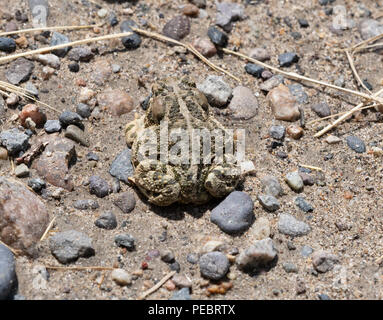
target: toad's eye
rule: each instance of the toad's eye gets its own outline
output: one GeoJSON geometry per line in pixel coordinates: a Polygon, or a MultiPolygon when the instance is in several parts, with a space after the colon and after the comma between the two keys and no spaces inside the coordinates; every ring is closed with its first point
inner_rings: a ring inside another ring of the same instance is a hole
{"type": "Polygon", "coordinates": [[[196,101],[197,101],[199,105],[203,108],[203,110],[207,111],[208,109],[209,104],[207,99],[205,95],[202,93],[198,91],[196,91],[195,94],[196,101]]]}
{"type": "Polygon", "coordinates": [[[154,97],[151,104],[152,108],[152,117],[155,122],[158,123],[164,118],[166,110],[165,105],[163,99],[162,99],[158,97],[154,97]]]}

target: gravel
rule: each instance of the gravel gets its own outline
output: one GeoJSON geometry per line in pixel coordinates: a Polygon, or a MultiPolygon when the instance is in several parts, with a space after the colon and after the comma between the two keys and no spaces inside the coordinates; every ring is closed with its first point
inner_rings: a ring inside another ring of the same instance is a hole
{"type": "Polygon", "coordinates": [[[218,107],[222,107],[227,104],[232,95],[232,90],[230,86],[225,82],[221,76],[209,75],[202,84],[197,84],[197,88],[207,97],[209,103],[213,106],[218,107]]]}
{"type": "Polygon", "coordinates": [[[120,194],[113,202],[123,213],[129,213],[134,210],[134,209],[136,205],[136,201],[134,193],[130,191],[128,191],[120,194]]]}
{"type": "Polygon", "coordinates": [[[65,132],[64,136],[74,141],[79,143],[84,146],[89,147],[89,143],[85,134],[80,128],[75,125],[68,125],[65,132]]]}
{"type": "Polygon", "coordinates": [[[288,53],[284,53],[278,56],[279,65],[282,67],[288,67],[297,62],[298,62],[299,58],[297,54],[294,52],[286,52],[288,53]]]}
{"type": "Polygon", "coordinates": [[[353,150],[357,153],[362,153],[366,152],[366,147],[364,141],[359,138],[355,136],[348,136],[346,139],[347,145],[353,150]]]}
{"type": "Polygon", "coordinates": [[[256,269],[265,266],[274,260],[277,256],[277,252],[272,239],[268,238],[264,239],[255,241],[253,245],[241,252],[236,261],[239,268],[245,270],[245,271],[250,270],[256,269]]]}
{"type": "Polygon", "coordinates": [[[128,249],[130,251],[134,250],[135,246],[135,239],[132,235],[128,234],[120,234],[115,237],[114,241],[117,246],[120,247],[128,249]]]}
{"type": "Polygon", "coordinates": [[[286,182],[292,190],[296,192],[300,192],[302,191],[304,186],[303,181],[301,177],[298,172],[299,171],[293,171],[295,172],[290,172],[286,174],[285,179],[286,182]]]}
{"type": "Polygon", "coordinates": [[[270,195],[258,195],[258,199],[263,208],[271,212],[273,212],[277,211],[280,207],[279,201],[274,197],[270,195]]]}
{"type": "Polygon", "coordinates": [[[40,178],[33,178],[28,181],[28,186],[31,187],[34,192],[39,193],[43,190],[42,189],[46,188],[46,182],[40,178]]]}
{"type": "Polygon", "coordinates": [[[190,295],[190,289],[188,288],[182,288],[181,290],[175,291],[169,300],[192,300],[191,296],[190,295]]]}
{"type": "Polygon", "coordinates": [[[269,130],[269,133],[272,138],[278,140],[284,140],[286,132],[286,128],[284,126],[280,125],[273,125],[275,126],[271,126],[269,130]]]}
{"type": "Polygon", "coordinates": [[[279,216],[278,225],[278,230],[283,234],[288,235],[294,237],[302,236],[307,234],[309,233],[311,229],[309,225],[302,221],[298,220],[289,214],[283,213],[282,212],[279,216]]]}
{"type": "Polygon", "coordinates": [[[295,200],[295,204],[303,211],[307,213],[308,212],[312,212],[314,210],[313,206],[309,203],[302,197],[296,197],[295,200]]]}
{"type": "Polygon", "coordinates": [[[81,127],[83,126],[82,121],[83,120],[80,115],[76,113],[71,111],[66,110],[60,114],[59,119],[60,122],[63,127],[65,128],[70,125],[73,125],[81,127]]]}
{"type": "Polygon", "coordinates": [[[240,232],[245,230],[249,228],[252,223],[254,219],[254,215],[253,210],[254,206],[253,202],[251,198],[247,193],[239,191],[235,191],[230,194],[217,206],[211,211],[211,222],[217,224],[220,229],[225,232],[231,234],[240,232]]]}
{"type": "Polygon", "coordinates": [[[76,113],[80,115],[81,117],[85,119],[90,117],[91,113],[91,109],[89,105],[83,103],[79,103],[76,107],[76,113]]]}
{"type": "Polygon", "coordinates": [[[318,103],[311,106],[312,111],[314,111],[318,116],[322,118],[331,115],[331,111],[327,103],[318,103]]]}
{"type": "MultiPolygon", "coordinates": [[[[65,35],[57,32],[53,32],[52,37],[50,42],[50,46],[54,46],[63,44],[68,43],[70,42],[69,38],[65,35]]],[[[52,53],[59,57],[65,57],[65,56],[68,52],[69,51],[70,47],[64,47],[66,48],[57,49],[53,50],[52,53]]]]}
{"type": "Polygon", "coordinates": [[[118,285],[123,286],[131,285],[132,283],[132,276],[126,271],[122,269],[114,269],[111,274],[111,276],[112,280],[118,284],[118,285]]]}
{"type": "Polygon", "coordinates": [[[100,228],[104,229],[109,230],[115,229],[117,226],[117,220],[115,214],[112,212],[108,211],[100,215],[100,217],[95,221],[95,225],[100,228]]]}
{"type": "Polygon", "coordinates": [[[270,175],[266,175],[261,178],[262,191],[266,194],[273,196],[277,198],[283,196],[284,193],[281,185],[276,177],[270,175]]]}
{"type": "Polygon", "coordinates": [[[201,275],[208,279],[215,280],[220,280],[228,273],[230,265],[229,261],[225,254],[220,252],[216,251],[214,252],[210,252],[205,254],[200,257],[199,263],[201,275]]]}
{"type": "Polygon", "coordinates": [[[99,176],[94,175],[90,177],[89,182],[89,186],[90,194],[95,194],[97,197],[102,198],[106,196],[111,193],[111,189],[108,183],[103,179],[99,176]]]}
{"type": "Polygon", "coordinates": [[[228,38],[227,34],[223,32],[217,28],[213,26],[209,26],[207,34],[208,36],[212,42],[214,44],[219,47],[226,47],[228,43],[228,38]]]}
{"type": "Polygon", "coordinates": [[[44,125],[44,130],[48,133],[60,132],[62,128],[61,124],[59,120],[47,120],[45,124],[44,125]]]}
{"type": "Polygon", "coordinates": [[[283,269],[288,273],[298,273],[298,267],[294,264],[290,262],[286,262],[282,264],[283,269]]]}
{"type": "Polygon", "coordinates": [[[327,251],[319,250],[320,251],[315,251],[312,256],[312,264],[316,271],[323,273],[325,273],[333,269],[335,264],[339,263],[339,257],[327,251]]]}
{"type": "Polygon", "coordinates": [[[28,81],[34,69],[34,63],[31,61],[24,58],[19,58],[14,61],[10,63],[9,67],[8,67],[5,75],[7,80],[13,85],[17,85],[23,82],[28,81]]]}
{"type": "Polygon", "coordinates": [[[9,154],[13,156],[17,156],[21,151],[26,151],[29,147],[29,136],[24,133],[20,132],[17,128],[14,128],[9,130],[3,131],[0,134],[0,144],[4,146],[8,151],[9,154]]]}
{"type": "Polygon", "coordinates": [[[127,148],[117,155],[115,159],[113,161],[110,167],[109,173],[113,176],[127,184],[129,183],[129,182],[128,178],[133,176],[134,172],[134,169],[131,163],[131,149],[127,148]]]}
{"type": "Polygon", "coordinates": [[[81,232],[73,230],[68,230],[70,231],[59,232],[50,237],[50,248],[51,252],[56,259],[61,263],[65,264],[73,262],[82,257],[86,258],[95,255],[95,251],[92,244],[92,239],[85,234],[81,232]]]}
{"type": "Polygon", "coordinates": [[[73,204],[74,208],[75,208],[79,210],[90,210],[88,209],[94,210],[99,208],[99,205],[97,201],[92,199],[82,199],[84,200],[79,200],[75,201],[74,206],[73,204]]]}
{"type": "Polygon", "coordinates": [[[248,74],[252,75],[257,78],[261,78],[262,76],[262,72],[265,70],[264,67],[258,65],[253,63],[249,63],[245,65],[245,70],[248,74]]]}
{"type": "Polygon", "coordinates": [[[0,51],[1,51],[5,52],[10,53],[16,50],[16,43],[12,38],[4,37],[0,37],[0,51]]]}
{"type": "Polygon", "coordinates": [[[304,245],[303,247],[302,245],[301,251],[301,255],[305,257],[307,257],[311,255],[313,251],[313,250],[310,246],[304,245]]]}
{"type": "Polygon", "coordinates": [[[166,36],[176,40],[180,40],[187,36],[190,32],[190,19],[184,15],[178,15],[170,20],[170,21],[166,23],[162,31],[162,33],[166,36]]]}

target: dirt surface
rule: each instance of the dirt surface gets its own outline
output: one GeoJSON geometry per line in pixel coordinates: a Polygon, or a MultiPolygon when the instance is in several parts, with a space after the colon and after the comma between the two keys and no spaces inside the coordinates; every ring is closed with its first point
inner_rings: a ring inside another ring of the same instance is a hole
{"type": "MultiPolygon", "coordinates": [[[[186,54],[186,61],[173,54],[171,46],[143,36],[141,47],[127,52],[118,39],[89,45],[100,52],[89,62],[80,62],[80,71],[74,74],[68,70],[69,58],[61,58],[61,68],[48,80],[41,79],[42,65],[36,62],[32,81],[40,92],[39,99],[61,111],[67,109],[75,111],[80,90],[79,80],[84,81],[87,87],[100,92],[110,87],[125,90],[135,100],[135,111],[116,117],[102,110],[100,120],[84,120],[86,134],[91,142],[89,148],[76,144],[78,161],[70,170],[75,182],[74,192],[64,192],[59,200],[44,200],[52,218],[57,217],[51,233],[73,229],[84,232],[92,239],[96,254],[90,258],[81,258],[70,266],[119,266],[130,273],[140,269],[144,260],[150,266],[127,287],[121,287],[114,283],[108,271],[67,271],[49,270],[49,281],[44,289],[36,283],[33,268],[37,265],[60,265],[50,252],[48,239],[40,242],[38,258],[17,257],[17,274],[19,282],[19,293],[27,299],[135,299],[170,271],[169,266],[159,258],[146,259],[149,251],[171,249],[181,267],[181,273],[192,279],[192,299],[318,299],[318,294],[325,294],[334,299],[383,299],[383,271],[376,261],[383,253],[382,160],[368,152],[357,154],[346,145],[345,137],[355,134],[366,143],[368,151],[373,143],[383,148],[383,129],[381,119],[375,111],[368,110],[337,127],[331,133],[343,139],[339,144],[329,145],[321,138],[313,138],[317,125],[307,125],[300,140],[287,139],[278,150],[286,152],[289,157],[281,159],[267,149],[272,140],[268,135],[270,125],[281,124],[287,127],[290,123],[275,120],[259,86],[263,81],[245,73],[243,60],[226,54],[209,58],[212,62],[239,77],[243,85],[249,87],[258,98],[259,110],[257,116],[247,121],[234,121],[228,116],[218,115],[219,120],[228,128],[246,128],[247,157],[255,163],[256,174],[247,176],[238,189],[249,193],[254,200],[255,218],[265,217],[270,221],[272,237],[278,252],[278,261],[272,269],[253,275],[242,272],[233,264],[230,269],[233,287],[223,295],[206,295],[206,282],[200,275],[198,264],[192,265],[185,259],[189,253],[198,253],[204,242],[210,239],[221,239],[229,249],[237,247],[240,252],[251,244],[249,231],[239,236],[228,236],[210,221],[210,211],[220,200],[198,207],[181,205],[159,208],[151,206],[135,190],[137,205],[130,214],[123,214],[112,202],[116,195],[112,194],[102,199],[95,198],[84,184],[95,173],[111,183],[113,179],[108,173],[111,162],[126,147],[123,130],[126,123],[134,118],[134,112],[143,113],[139,102],[149,94],[151,84],[160,78],[188,73],[199,83],[208,76],[216,73],[191,54],[186,54]],[[302,164],[323,168],[325,185],[306,186],[301,194],[315,209],[306,215],[293,203],[297,195],[283,181],[285,173],[296,170],[302,164]],[[256,199],[261,190],[260,177],[267,173],[278,178],[286,193],[280,200],[281,208],[275,213],[266,212],[256,199]],[[311,258],[300,255],[303,245],[332,252],[340,257],[340,262],[332,271],[313,275],[311,258]],[[277,230],[279,212],[287,212],[311,225],[311,233],[292,239],[277,230]],[[99,86],[90,81],[95,64],[102,58],[121,66],[121,71],[112,75],[105,85],[99,86]],[[136,251],[125,252],[114,245],[114,237],[123,231],[132,234],[136,240],[136,251]],[[93,222],[108,209],[117,215],[118,227],[113,230],[99,229],[93,222]],[[98,201],[100,209],[81,211],[72,208],[75,200],[92,198],[98,201]],[[84,156],[91,150],[101,158],[94,168],[84,156]],[[285,261],[297,265],[298,273],[287,273],[282,266],[285,261]],[[336,226],[336,222],[351,226],[341,232],[336,226]],[[298,295],[297,288],[303,281],[306,290],[298,295]],[[289,250],[286,244],[292,242],[297,250],[289,250]],[[165,230],[167,234],[166,240],[160,239],[165,230]],[[324,160],[330,152],[333,159],[324,160]]],[[[271,56],[270,65],[278,66],[278,54],[295,51],[300,58],[299,63],[285,69],[331,83],[343,75],[346,87],[359,90],[345,55],[337,50],[362,41],[357,26],[362,20],[358,7],[363,3],[376,18],[383,13],[377,1],[346,1],[347,16],[355,20],[356,26],[336,34],[330,31],[334,15],[326,16],[324,10],[343,1],[322,7],[317,0],[270,1],[246,1],[254,4],[245,4],[246,19],[236,22],[229,36],[228,48],[247,53],[254,47],[265,47],[271,56]],[[301,16],[309,22],[309,28],[300,28],[297,20],[301,16]],[[290,31],[300,31],[302,38],[294,41],[290,31]],[[291,29],[284,21],[285,16],[291,19],[291,29]]],[[[180,6],[188,2],[147,0],[124,4],[96,0],[105,8],[115,12],[119,21],[145,19],[151,27],[146,29],[160,33],[165,23],[181,12],[180,6]],[[131,14],[126,14],[126,8],[131,8],[131,14]]],[[[108,18],[98,18],[99,7],[87,1],[50,1],[49,26],[101,23],[108,18]]],[[[306,122],[318,118],[309,106],[319,102],[327,102],[333,114],[348,110],[360,102],[359,98],[322,87],[304,86],[309,102],[302,105],[306,122]]],[[[382,56],[375,51],[355,55],[355,64],[362,79],[367,79],[376,91],[382,84],[382,56]]],[[[207,1],[206,18],[191,18],[191,33],[181,41],[188,43],[198,36],[206,36],[207,28],[215,22],[216,7],[213,1],[207,1]]],[[[0,10],[13,16],[17,10],[30,14],[26,1],[16,0],[11,3],[0,0],[0,10]]],[[[96,36],[94,30],[64,32],[73,40],[96,36]]],[[[168,299],[173,293],[162,287],[148,299],[168,299]]],[[[12,176],[11,162],[0,160],[0,175],[12,176]]],[[[106,23],[99,34],[119,33],[119,25],[112,28],[106,23]]],[[[28,34],[29,48],[46,46],[28,34]]],[[[20,29],[32,27],[29,22],[14,21],[20,29]]],[[[47,109],[47,119],[57,119],[59,114],[47,109]]],[[[225,75],[224,80],[234,88],[239,83],[225,75]]],[[[8,108],[7,120],[20,111],[8,108]]],[[[6,121],[1,130],[15,127],[14,123],[6,121]]],[[[3,80],[7,63],[0,66],[0,76],[3,80]]],[[[122,192],[132,187],[121,183],[122,192]]],[[[31,177],[37,177],[36,171],[31,169],[31,177]]],[[[38,138],[35,134],[31,139],[31,145],[38,138]]],[[[8,22],[2,17],[0,27],[8,22]]],[[[318,125],[328,125],[327,120],[318,125]]],[[[29,178],[19,179],[26,183],[29,178]]]]}

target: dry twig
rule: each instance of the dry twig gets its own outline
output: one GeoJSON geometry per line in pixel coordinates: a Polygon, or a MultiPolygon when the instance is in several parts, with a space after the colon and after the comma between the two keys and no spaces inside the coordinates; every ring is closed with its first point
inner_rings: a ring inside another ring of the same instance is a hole
{"type": "Polygon", "coordinates": [[[36,28],[24,29],[6,32],[0,33],[1,38],[2,37],[17,34],[29,33],[33,32],[44,31],[63,30],[72,30],[87,29],[101,26],[100,24],[99,25],[95,25],[75,26],[64,26],[46,27],[36,28]]]}
{"type": "Polygon", "coordinates": [[[355,67],[352,56],[348,50],[345,51],[345,52],[351,68],[353,72],[354,75],[361,86],[367,91],[371,94],[371,92],[366,86],[361,79],[355,67]]]}
{"type": "Polygon", "coordinates": [[[51,221],[47,227],[44,233],[40,239],[40,242],[44,240],[50,230],[53,225],[54,222],[56,218],[56,215],[51,221]]]}
{"type": "Polygon", "coordinates": [[[142,300],[146,298],[147,296],[151,294],[157,290],[168,280],[176,274],[176,271],[173,271],[169,273],[164,277],[155,285],[151,288],[143,293],[142,295],[138,297],[138,300],[142,300]]]}
{"type": "Polygon", "coordinates": [[[21,250],[14,249],[9,246],[2,241],[0,239],[0,244],[4,245],[4,246],[10,250],[15,256],[18,256],[21,252],[21,250]]]}
{"type": "Polygon", "coordinates": [[[93,266],[76,266],[70,267],[58,266],[54,266],[46,265],[45,267],[48,269],[62,271],[84,271],[88,270],[97,271],[113,270],[116,268],[111,267],[93,266]]]}
{"type": "MultiPolygon", "coordinates": [[[[336,126],[341,122],[350,116],[355,112],[361,109],[364,105],[364,103],[360,103],[349,111],[344,114],[339,118],[331,124],[330,124],[326,127],[314,135],[314,137],[319,137],[326,133],[330,130],[336,126]]],[[[381,89],[372,95],[373,97],[377,97],[378,96],[383,92],[383,88],[381,89]]]]}

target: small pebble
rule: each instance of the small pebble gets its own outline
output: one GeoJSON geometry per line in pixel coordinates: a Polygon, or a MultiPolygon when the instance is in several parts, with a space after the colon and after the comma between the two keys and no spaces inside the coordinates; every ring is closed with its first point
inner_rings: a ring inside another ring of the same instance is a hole
{"type": "Polygon", "coordinates": [[[91,114],[91,109],[89,105],[83,103],[79,103],[76,108],[76,113],[80,115],[81,117],[85,119],[85,118],[89,118],[91,114]]]}
{"type": "Polygon", "coordinates": [[[233,92],[230,86],[225,82],[221,76],[209,75],[202,84],[197,84],[197,88],[205,95],[211,105],[217,107],[222,107],[227,104],[228,101],[231,97],[233,92]]]}
{"type": "Polygon", "coordinates": [[[247,63],[245,66],[245,70],[248,74],[252,75],[257,78],[261,78],[262,76],[263,71],[265,70],[264,67],[258,65],[253,63],[247,63]]]}
{"type": "Polygon", "coordinates": [[[132,282],[132,278],[130,274],[124,270],[122,269],[114,269],[111,274],[111,276],[112,280],[116,282],[118,285],[122,286],[126,286],[131,284],[132,282]]]}
{"type": "Polygon", "coordinates": [[[309,233],[311,229],[310,226],[302,221],[298,220],[294,217],[289,214],[283,213],[282,212],[279,216],[278,225],[278,230],[283,234],[290,235],[288,236],[296,237],[305,235],[309,233]]]}
{"type": "Polygon", "coordinates": [[[40,178],[33,178],[28,181],[28,186],[32,188],[34,192],[39,193],[43,190],[42,189],[46,188],[46,182],[40,178]]]}
{"type": "Polygon", "coordinates": [[[303,189],[304,185],[302,179],[299,174],[298,171],[293,171],[295,172],[290,172],[286,174],[285,179],[286,183],[288,184],[290,188],[296,192],[301,192],[303,189]]]}
{"type": "Polygon", "coordinates": [[[245,270],[250,270],[265,266],[274,260],[277,256],[277,252],[272,239],[268,238],[264,239],[255,241],[253,245],[241,252],[239,256],[236,260],[239,268],[245,270]]]}
{"type": "Polygon", "coordinates": [[[29,176],[29,168],[24,164],[19,164],[15,169],[15,175],[16,177],[21,178],[29,176]]]}
{"type": "Polygon", "coordinates": [[[100,228],[104,229],[109,230],[115,229],[117,226],[117,220],[115,214],[109,211],[100,215],[100,217],[95,221],[95,225],[100,228]]]}
{"type": "Polygon", "coordinates": [[[59,120],[47,120],[45,124],[44,125],[44,130],[48,133],[52,133],[61,131],[61,124],[59,120]]]}
{"type": "Polygon", "coordinates": [[[310,247],[306,245],[304,245],[303,247],[302,245],[301,251],[301,255],[305,257],[307,257],[311,255],[313,251],[314,250],[310,247]]]}
{"type": "Polygon", "coordinates": [[[75,125],[81,127],[82,127],[82,119],[80,115],[76,113],[71,111],[66,110],[60,114],[59,119],[60,122],[63,127],[65,128],[69,125],[75,125]]]}
{"type": "Polygon", "coordinates": [[[208,36],[212,42],[213,43],[219,47],[226,47],[228,42],[228,38],[227,34],[221,31],[217,28],[213,26],[209,26],[207,34],[208,36]]]}
{"type": "Polygon", "coordinates": [[[16,43],[14,39],[6,37],[0,37],[0,51],[1,51],[5,52],[10,53],[16,50],[16,43]]]}
{"type": "Polygon", "coordinates": [[[312,212],[314,210],[313,206],[309,203],[302,197],[296,197],[295,200],[295,204],[303,211],[307,213],[308,212],[312,212]]]}
{"type": "Polygon", "coordinates": [[[79,143],[84,146],[88,147],[89,146],[89,142],[88,142],[86,137],[84,133],[80,128],[75,125],[68,125],[65,132],[64,136],[74,141],[79,143]]]}
{"type": "Polygon", "coordinates": [[[303,135],[303,129],[299,126],[293,125],[289,125],[287,129],[287,134],[291,137],[296,140],[300,139],[303,135]]]}
{"type": "Polygon", "coordinates": [[[162,252],[161,253],[161,260],[167,263],[171,263],[175,261],[175,257],[173,252],[170,250],[166,250],[162,252]]]}
{"type": "Polygon", "coordinates": [[[94,175],[95,176],[91,176],[89,180],[89,186],[90,194],[95,194],[97,197],[102,198],[108,195],[111,191],[111,189],[109,185],[105,180],[98,176],[94,175]]]}
{"type": "Polygon", "coordinates": [[[213,280],[219,280],[225,276],[228,273],[230,265],[229,261],[225,254],[217,251],[216,252],[212,252],[202,255],[199,261],[200,271],[202,275],[206,278],[213,280]]]}
{"type": "Polygon", "coordinates": [[[121,247],[125,248],[130,251],[134,250],[135,246],[135,238],[129,234],[120,234],[116,236],[114,240],[116,245],[119,247],[121,247]]]}
{"type": "Polygon", "coordinates": [[[288,273],[298,273],[298,269],[296,265],[292,263],[288,262],[286,262],[282,264],[283,269],[288,273]]]}
{"type": "Polygon", "coordinates": [[[286,131],[286,129],[284,126],[280,125],[273,125],[275,126],[271,126],[269,130],[269,133],[272,138],[279,140],[284,140],[286,131]]]}
{"type": "Polygon", "coordinates": [[[355,136],[348,136],[346,139],[347,145],[353,150],[357,153],[362,153],[366,152],[366,147],[364,141],[359,138],[355,136]]]}
{"type": "Polygon", "coordinates": [[[231,234],[240,232],[246,230],[250,226],[254,219],[254,215],[253,210],[254,206],[253,202],[251,198],[247,193],[239,191],[233,191],[217,206],[211,211],[211,222],[217,224],[220,229],[225,232],[231,234]]]}
{"type": "Polygon", "coordinates": [[[312,263],[316,271],[323,273],[325,273],[333,269],[335,264],[339,263],[339,258],[335,255],[327,251],[319,250],[320,251],[315,251],[312,257],[312,263]]]}
{"type": "Polygon", "coordinates": [[[299,58],[297,54],[294,52],[286,52],[288,53],[284,53],[278,56],[279,65],[282,67],[288,67],[292,65],[294,63],[298,62],[299,58]]]}
{"type": "Polygon", "coordinates": [[[270,195],[258,195],[258,199],[261,205],[267,210],[271,212],[273,212],[277,211],[280,207],[279,201],[274,197],[270,195]]]}
{"type": "Polygon", "coordinates": [[[90,210],[88,209],[94,210],[99,208],[99,205],[97,201],[92,199],[85,199],[83,200],[76,200],[74,204],[73,203],[73,207],[79,210],[90,210]]]}
{"type": "Polygon", "coordinates": [[[134,193],[130,191],[128,191],[120,194],[113,202],[123,213],[129,213],[134,210],[134,209],[136,205],[136,201],[134,193]]]}
{"type": "Polygon", "coordinates": [[[79,64],[76,62],[71,62],[73,63],[69,63],[68,66],[68,67],[70,71],[75,73],[78,72],[79,72],[80,68],[79,64]]]}
{"type": "Polygon", "coordinates": [[[190,21],[188,17],[184,15],[178,15],[170,20],[170,21],[166,23],[162,31],[162,33],[166,36],[176,40],[180,40],[187,36],[190,32],[190,21]]]}
{"type": "Polygon", "coordinates": [[[323,118],[331,115],[331,111],[327,103],[319,103],[312,105],[311,108],[319,117],[323,118]]]}

